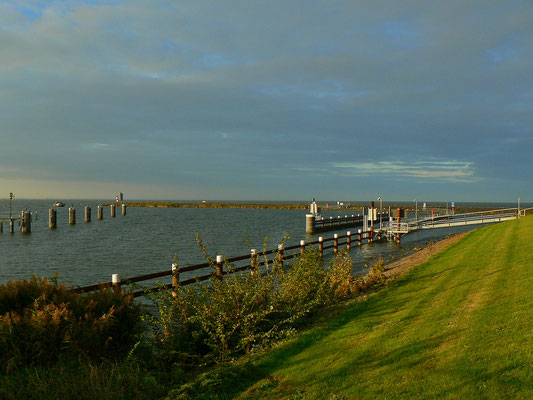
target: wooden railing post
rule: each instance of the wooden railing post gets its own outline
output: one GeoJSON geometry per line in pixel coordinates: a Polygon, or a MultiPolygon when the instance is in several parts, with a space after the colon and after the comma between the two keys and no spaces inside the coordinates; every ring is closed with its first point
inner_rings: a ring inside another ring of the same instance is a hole
{"type": "Polygon", "coordinates": [[[121,282],[119,274],[112,274],[112,286],[115,291],[119,291],[120,290],[121,282]]]}
{"type": "Polygon", "coordinates": [[[369,242],[373,242],[374,240],[374,226],[372,226],[370,227],[369,242]]]}
{"type": "Polygon", "coordinates": [[[303,254],[304,254],[305,250],[305,240],[300,240],[300,253],[303,254]]]}
{"type": "Polygon", "coordinates": [[[251,275],[253,276],[256,274],[257,270],[257,260],[258,258],[256,249],[251,249],[251,275]]]}
{"type": "Polygon", "coordinates": [[[280,267],[283,267],[284,250],[284,246],[282,242],[281,244],[278,244],[278,259],[280,267]]]}
{"type": "Polygon", "coordinates": [[[220,281],[222,281],[223,277],[223,255],[217,255],[216,258],[216,264],[217,276],[220,281]]]}
{"type": "Polygon", "coordinates": [[[362,244],[362,230],[360,229],[358,229],[358,246],[361,246],[362,244]]]}
{"type": "Polygon", "coordinates": [[[350,250],[351,248],[351,231],[347,231],[347,249],[350,250]]]}
{"type": "Polygon", "coordinates": [[[179,281],[179,272],[178,265],[177,263],[173,263],[171,268],[172,272],[172,294],[173,298],[178,297],[179,281]]]}
{"type": "Polygon", "coordinates": [[[337,254],[338,252],[338,235],[336,232],[334,235],[334,253],[337,254]]]}
{"type": "Polygon", "coordinates": [[[323,237],[319,237],[318,239],[319,243],[318,242],[319,248],[319,252],[320,258],[323,258],[324,245],[323,242],[323,237]]]}

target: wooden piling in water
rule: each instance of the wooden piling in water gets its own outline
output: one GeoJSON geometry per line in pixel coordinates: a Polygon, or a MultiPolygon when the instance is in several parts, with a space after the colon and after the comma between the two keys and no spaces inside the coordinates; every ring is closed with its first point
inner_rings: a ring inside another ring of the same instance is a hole
{"type": "Polygon", "coordinates": [[[110,213],[112,218],[114,218],[116,213],[116,207],[115,205],[111,205],[110,208],[110,213]]]}
{"type": "Polygon", "coordinates": [[[122,216],[125,216],[126,214],[126,204],[122,204],[122,216]]]}
{"type": "Polygon", "coordinates": [[[102,220],[103,218],[103,207],[100,205],[98,205],[97,210],[97,218],[98,220],[102,220]]]}
{"type": "Polygon", "coordinates": [[[10,226],[9,230],[10,234],[14,234],[14,221],[11,217],[10,222],[10,226]]]}
{"type": "Polygon", "coordinates": [[[69,210],[69,223],[70,225],[74,225],[76,222],[76,212],[75,208],[70,207],[69,210]]]}
{"type": "Polygon", "coordinates": [[[31,217],[29,212],[27,211],[23,211],[22,213],[22,217],[21,232],[24,233],[31,233],[31,217]]]}
{"type": "Polygon", "coordinates": [[[310,234],[314,234],[315,232],[315,215],[313,214],[306,214],[306,233],[310,234]]]}
{"type": "Polygon", "coordinates": [[[3,221],[0,221],[0,233],[3,233],[3,221]]]}
{"type": "Polygon", "coordinates": [[[91,207],[87,206],[85,208],[85,221],[86,223],[91,222],[91,207]]]}

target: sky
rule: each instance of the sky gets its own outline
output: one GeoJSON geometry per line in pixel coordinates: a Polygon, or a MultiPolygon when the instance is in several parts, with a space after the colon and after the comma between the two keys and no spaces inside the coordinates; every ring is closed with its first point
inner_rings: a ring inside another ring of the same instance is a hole
{"type": "Polygon", "coordinates": [[[380,196],[385,200],[472,201],[533,201],[533,4],[532,0],[362,1],[195,0],[191,1],[22,1],[0,0],[0,198],[14,191],[19,198],[112,198],[121,191],[127,199],[187,200],[192,199],[221,200],[373,200],[380,196]]]}

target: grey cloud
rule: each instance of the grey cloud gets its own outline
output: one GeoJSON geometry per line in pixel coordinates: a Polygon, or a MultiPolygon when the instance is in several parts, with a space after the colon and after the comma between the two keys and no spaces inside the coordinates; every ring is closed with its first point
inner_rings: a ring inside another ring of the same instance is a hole
{"type": "MultiPolygon", "coordinates": [[[[170,181],[210,185],[220,181],[238,187],[240,182],[253,182],[255,177],[277,176],[277,181],[305,176],[312,183],[315,168],[325,171],[334,163],[417,163],[432,158],[476,165],[467,173],[473,185],[487,178],[519,177],[524,182],[531,178],[530,158],[533,80],[530,72],[533,67],[533,5],[525,1],[488,1],[478,5],[462,1],[431,3],[417,1],[397,2],[298,2],[200,1],[192,3],[154,2],[113,2],[97,4],[74,2],[45,4],[33,11],[38,17],[30,21],[10,2],[0,5],[0,136],[5,164],[18,167],[9,175],[32,175],[35,169],[63,179],[81,177],[96,180],[124,180],[165,184],[170,181]],[[29,161],[23,165],[19,159],[22,152],[29,161]]],[[[405,190],[418,186],[414,179],[405,190]]]]}

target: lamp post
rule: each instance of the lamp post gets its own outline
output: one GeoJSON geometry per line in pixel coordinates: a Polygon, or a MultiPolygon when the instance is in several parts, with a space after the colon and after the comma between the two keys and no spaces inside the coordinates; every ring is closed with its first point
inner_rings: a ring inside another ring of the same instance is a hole
{"type": "Polygon", "coordinates": [[[416,197],[413,201],[415,201],[415,221],[417,224],[418,220],[418,215],[417,217],[418,208],[417,204],[418,200],[416,197]]]}
{"type": "Polygon", "coordinates": [[[10,205],[10,220],[12,217],[12,201],[14,197],[14,195],[11,191],[9,195],[10,205]]]}
{"type": "Polygon", "coordinates": [[[380,197],[378,197],[378,201],[380,202],[380,231],[382,228],[382,198],[380,197]]]}

